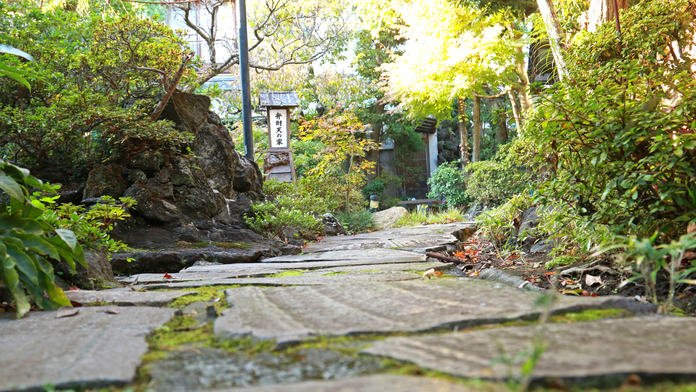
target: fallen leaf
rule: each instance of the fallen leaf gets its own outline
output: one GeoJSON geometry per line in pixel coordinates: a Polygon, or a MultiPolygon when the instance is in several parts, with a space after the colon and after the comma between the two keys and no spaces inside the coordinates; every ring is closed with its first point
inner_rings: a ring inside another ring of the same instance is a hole
{"type": "Polygon", "coordinates": [[[461,251],[458,251],[454,253],[454,257],[461,258],[459,259],[464,259],[466,258],[466,254],[465,253],[461,251]]]}
{"type": "Polygon", "coordinates": [[[590,296],[590,293],[588,291],[584,290],[582,292],[582,296],[590,296]]]}
{"type": "Polygon", "coordinates": [[[691,234],[692,232],[696,231],[696,223],[692,223],[687,226],[687,234],[691,234]]]}
{"type": "Polygon", "coordinates": [[[428,279],[431,279],[431,277],[435,277],[437,279],[440,277],[438,276],[442,276],[442,272],[438,271],[437,271],[434,269],[429,269],[423,273],[423,278],[424,280],[427,276],[428,279]]]}
{"type": "Polygon", "coordinates": [[[553,275],[556,273],[553,271],[548,271],[550,272],[546,272],[544,275],[548,276],[549,275],[553,275]]]}
{"type": "Polygon", "coordinates": [[[80,288],[72,286],[68,288],[70,289],[69,290],[73,291],[76,290],[80,290],[80,288]]]}
{"type": "Polygon", "coordinates": [[[74,301],[70,300],[72,301],[70,301],[73,307],[79,307],[83,306],[82,303],[81,303],[74,301]]]}
{"type": "Polygon", "coordinates": [[[79,313],[79,309],[73,307],[67,306],[63,306],[57,310],[55,317],[57,319],[61,318],[74,316],[79,313]]]}
{"type": "Polygon", "coordinates": [[[105,313],[110,314],[120,314],[120,310],[119,310],[116,308],[109,308],[105,310],[105,313]]]}
{"type": "Polygon", "coordinates": [[[169,273],[165,273],[163,277],[163,278],[168,279],[173,279],[173,275],[172,277],[169,273]]]}
{"type": "Polygon", "coordinates": [[[470,274],[469,275],[469,276],[474,277],[478,276],[480,272],[481,271],[476,270],[478,271],[475,271],[470,274]]]}
{"type": "Polygon", "coordinates": [[[565,278],[560,281],[560,284],[564,286],[569,285],[575,285],[578,283],[571,279],[569,279],[565,278]]]}
{"type": "Polygon", "coordinates": [[[599,285],[603,284],[601,277],[587,274],[585,280],[586,285],[588,286],[592,286],[597,283],[601,284],[599,285]]]}
{"type": "Polygon", "coordinates": [[[576,289],[572,290],[561,290],[559,291],[560,293],[565,295],[570,294],[578,296],[580,296],[583,290],[581,289],[576,289]]]}

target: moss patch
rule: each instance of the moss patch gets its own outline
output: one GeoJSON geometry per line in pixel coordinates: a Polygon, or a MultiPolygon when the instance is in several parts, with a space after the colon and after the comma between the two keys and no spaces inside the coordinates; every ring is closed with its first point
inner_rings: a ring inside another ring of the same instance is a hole
{"type": "Polygon", "coordinates": [[[264,277],[272,278],[277,277],[279,277],[301,276],[305,273],[309,271],[307,270],[288,270],[290,271],[285,271],[280,273],[268,275],[264,277]]]}
{"type": "Polygon", "coordinates": [[[225,296],[223,291],[227,289],[242,287],[239,285],[228,285],[226,286],[205,286],[194,288],[189,288],[178,290],[176,291],[196,291],[198,294],[179,297],[169,304],[168,307],[173,308],[179,308],[181,309],[190,304],[196,302],[205,302],[210,301],[216,298],[222,299],[214,305],[218,311],[227,306],[226,305],[225,296]]]}

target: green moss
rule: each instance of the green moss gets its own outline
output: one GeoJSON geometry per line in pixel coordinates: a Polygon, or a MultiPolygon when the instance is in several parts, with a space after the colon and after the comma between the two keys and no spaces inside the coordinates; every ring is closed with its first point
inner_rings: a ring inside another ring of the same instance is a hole
{"type": "Polygon", "coordinates": [[[290,271],[285,271],[280,273],[268,275],[264,277],[284,277],[297,276],[301,276],[305,273],[309,271],[307,270],[288,270],[290,271]]]}
{"type": "Polygon", "coordinates": [[[205,302],[210,301],[216,298],[221,298],[221,300],[215,304],[216,309],[219,310],[227,306],[226,305],[224,290],[228,289],[242,287],[239,285],[227,285],[225,286],[205,286],[194,288],[189,288],[178,290],[176,291],[194,291],[198,293],[196,294],[183,296],[176,299],[167,306],[171,308],[183,308],[188,305],[195,302],[205,302]]]}
{"type": "Polygon", "coordinates": [[[570,265],[581,261],[581,258],[577,256],[565,255],[555,257],[552,261],[546,263],[545,266],[548,269],[552,269],[558,266],[570,265]]]}
{"type": "Polygon", "coordinates": [[[276,340],[262,340],[250,337],[245,338],[220,341],[214,341],[211,345],[214,347],[219,348],[232,353],[242,353],[252,357],[261,353],[273,350],[276,344],[276,340]]]}
{"type": "Polygon", "coordinates": [[[619,318],[631,315],[632,313],[626,310],[620,309],[589,309],[576,313],[568,313],[560,315],[551,316],[548,322],[557,323],[568,323],[581,322],[594,321],[609,318],[619,318]]]}

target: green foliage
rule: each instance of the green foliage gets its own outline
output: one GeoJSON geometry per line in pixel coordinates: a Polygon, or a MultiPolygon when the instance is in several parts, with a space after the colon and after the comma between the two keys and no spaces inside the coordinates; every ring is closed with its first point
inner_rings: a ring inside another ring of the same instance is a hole
{"type": "MultiPolygon", "coordinates": [[[[34,77],[34,74],[30,73],[8,65],[1,61],[0,62],[0,76],[6,76],[13,79],[19,83],[23,85],[28,89],[32,89],[29,83],[26,79],[28,77],[34,77]]],[[[0,44],[0,53],[7,53],[19,56],[31,61],[34,60],[32,56],[27,53],[20,50],[12,47],[8,45],[0,44]]]]}
{"type": "Polygon", "coordinates": [[[464,220],[464,212],[458,208],[451,208],[444,211],[435,213],[430,213],[425,210],[416,210],[408,213],[397,222],[397,226],[407,226],[412,227],[417,225],[440,224],[450,223],[464,220]]]}
{"type": "Polygon", "coordinates": [[[53,268],[48,259],[65,260],[74,274],[77,262],[86,267],[83,250],[78,243],[74,233],[65,229],[56,229],[42,217],[44,208],[40,200],[30,198],[26,187],[32,187],[48,192],[55,193],[54,188],[30,175],[29,171],[0,160],[0,189],[5,192],[0,194],[0,280],[8,287],[14,298],[17,318],[21,317],[31,309],[26,294],[29,293],[40,307],[46,309],[56,309],[61,306],[70,306],[70,302],[62,291],[55,285],[53,268]]]}
{"type": "Polygon", "coordinates": [[[454,161],[445,163],[439,166],[428,180],[428,184],[431,190],[427,196],[435,198],[442,197],[445,203],[448,207],[461,206],[468,204],[469,200],[465,193],[465,188],[464,177],[459,165],[461,161],[454,161]]]}
{"type": "Polygon", "coordinates": [[[533,203],[530,195],[523,193],[513,197],[507,202],[499,206],[488,211],[483,212],[478,218],[479,228],[479,232],[485,235],[488,239],[492,241],[496,247],[500,247],[504,246],[515,231],[515,221],[519,219],[523,211],[531,207],[533,203]]]}
{"type": "Polygon", "coordinates": [[[313,169],[319,164],[320,152],[328,147],[320,141],[314,140],[294,140],[291,146],[293,153],[293,157],[295,165],[296,176],[299,178],[303,177],[308,172],[313,169]]]}
{"type": "MultiPolygon", "coordinates": [[[[47,13],[37,9],[15,8],[3,3],[0,7],[0,35],[19,49],[34,56],[35,62],[23,62],[15,58],[4,57],[10,66],[36,75],[37,81],[31,90],[9,78],[0,78],[0,155],[34,168],[46,167],[73,171],[104,160],[122,158],[132,147],[167,148],[179,149],[192,140],[192,136],[174,130],[170,121],[150,121],[149,115],[157,103],[162,90],[179,70],[182,53],[187,50],[183,39],[164,25],[132,16],[115,17],[108,14],[82,16],[75,12],[56,10],[47,13]]],[[[192,67],[187,67],[179,85],[183,88],[196,75],[192,67]]]]}
{"type": "Polygon", "coordinates": [[[520,174],[518,168],[496,161],[481,161],[472,163],[466,166],[465,172],[470,174],[467,180],[467,185],[465,194],[477,202],[486,205],[495,205],[500,204],[514,195],[524,191],[527,186],[525,182],[520,181],[520,174]]]}
{"type": "Polygon", "coordinates": [[[659,235],[657,233],[649,237],[627,236],[629,237],[618,236],[614,244],[601,249],[598,253],[602,253],[616,249],[625,250],[619,257],[632,268],[633,277],[628,282],[643,278],[646,292],[645,296],[655,304],[658,302],[656,285],[659,271],[664,270],[668,273],[670,281],[669,294],[663,306],[665,311],[670,311],[675,292],[676,283],[696,284],[696,279],[687,279],[687,277],[696,271],[696,267],[682,269],[682,260],[686,252],[696,246],[696,232],[682,236],[677,240],[673,240],[669,243],[656,245],[656,241],[659,235]]]}
{"type": "Polygon", "coordinates": [[[298,209],[284,207],[272,202],[262,202],[251,204],[251,216],[245,217],[246,223],[254,230],[270,238],[278,238],[283,241],[287,241],[292,238],[287,237],[288,233],[295,232],[299,237],[312,238],[321,233],[322,228],[321,221],[311,214],[298,209]]]}
{"type": "Polygon", "coordinates": [[[348,212],[337,212],[335,215],[336,218],[346,230],[350,234],[354,234],[366,232],[376,229],[376,225],[374,221],[373,216],[368,210],[364,210],[347,213],[348,212]]]}
{"type": "Polygon", "coordinates": [[[303,120],[300,126],[300,135],[303,140],[316,140],[325,144],[326,148],[322,151],[317,165],[306,173],[306,178],[317,184],[326,184],[330,183],[340,189],[344,203],[343,211],[351,211],[354,205],[351,201],[353,193],[365,184],[367,174],[371,172],[375,163],[365,159],[368,152],[379,147],[368,137],[363,125],[351,111],[333,110],[324,115],[310,120],[303,120]]]}
{"type": "Polygon", "coordinates": [[[533,166],[544,167],[548,180],[539,188],[544,204],[562,203],[575,207],[579,216],[585,216],[592,222],[610,225],[615,232],[644,236],[659,230],[667,234],[666,239],[677,237],[689,222],[696,219],[696,113],[696,83],[690,70],[695,60],[684,50],[675,50],[675,44],[682,48],[694,39],[692,16],[694,4],[685,0],[668,0],[663,2],[642,2],[622,14],[622,40],[617,44],[615,27],[609,23],[602,25],[596,34],[578,34],[568,52],[569,80],[543,93],[525,131],[525,136],[534,153],[533,166]],[[676,57],[671,52],[683,54],[676,57]]]}
{"type": "Polygon", "coordinates": [[[102,196],[97,204],[87,210],[84,206],[76,206],[70,203],[57,205],[53,204],[48,204],[43,216],[52,226],[70,230],[75,233],[78,241],[85,248],[102,248],[108,253],[118,252],[129,247],[120,241],[113,240],[108,233],[114,228],[114,224],[120,220],[124,220],[129,217],[128,208],[133,206],[137,203],[131,198],[119,198],[118,203],[111,196],[102,196]]]}

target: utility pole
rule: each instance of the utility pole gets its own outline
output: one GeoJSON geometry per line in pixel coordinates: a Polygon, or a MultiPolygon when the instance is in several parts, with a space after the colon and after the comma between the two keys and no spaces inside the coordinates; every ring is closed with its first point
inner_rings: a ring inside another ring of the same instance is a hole
{"type": "Polygon", "coordinates": [[[242,103],[242,113],[243,133],[245,150],[245,154],[248,159],[254,160],[254,151],[252,121],[252,111],[250,89],[249,60],[248,38],[247,31],[247,18],[245,0],[237,0],[239,8],[239,57],[242,103]]]}

